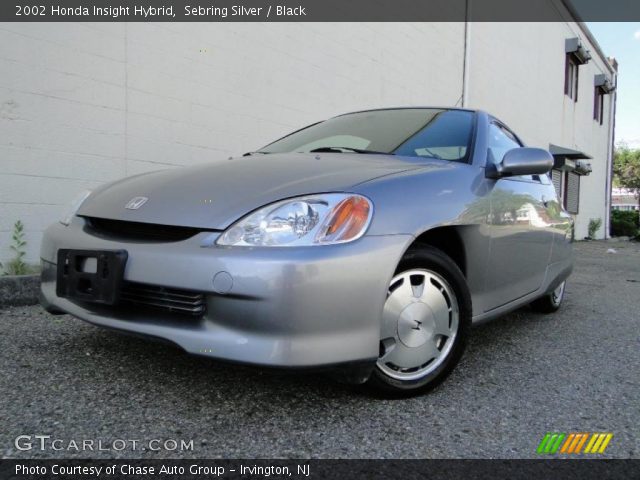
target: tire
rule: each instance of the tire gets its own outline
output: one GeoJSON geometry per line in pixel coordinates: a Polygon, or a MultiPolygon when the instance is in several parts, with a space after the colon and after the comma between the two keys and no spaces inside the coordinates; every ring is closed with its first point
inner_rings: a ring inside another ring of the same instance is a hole
{"type": "Polygon", "coordinates": [[[556,311],[561,307],[565,292],[566,281],[563,281],[555,290],[538,299],[531,303],[531,307],[536,311],[542,313],[552,313],[556,311]]]}
{"type": "Polygon", "coordinates": [[[443,252],[430,246],[423,246],[408,251],[401,260],[390,284],[383,313],[380,344],[380,355],[369,381],[371,387],[394,396],[411,396],[426,392],[441,383],[452,371],[458,363],[463,353],[471,323],[471,298],[464,276],[456,264],[443,252]]]}

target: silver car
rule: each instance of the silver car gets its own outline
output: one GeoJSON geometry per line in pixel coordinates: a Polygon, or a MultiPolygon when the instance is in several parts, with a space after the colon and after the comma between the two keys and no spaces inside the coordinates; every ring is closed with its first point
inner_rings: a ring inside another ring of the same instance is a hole
{"type": "Polygon", "coordinates": [[[562,302],[566,279],[572,271],[572,221],[559,202],[548,173],[554,162],[548,151],[527,147],[506,125],[483,111],[440,108],[394,108],[350,113],[311,125],[241,157],[180,169],[157,171],[120,180],[81,195],[64,219],[46,229],[42,246],[42,303],[49,312],[68,313],[96,325],[168,340],[188,352],[226,360],[275,367],[328,369],[350,382],[369,383],[388,392],[411,394],[432,388],[450,373],[461,357],[471,324],[494,318],[529,303],[542,312],[556,311],[562,302]]]}

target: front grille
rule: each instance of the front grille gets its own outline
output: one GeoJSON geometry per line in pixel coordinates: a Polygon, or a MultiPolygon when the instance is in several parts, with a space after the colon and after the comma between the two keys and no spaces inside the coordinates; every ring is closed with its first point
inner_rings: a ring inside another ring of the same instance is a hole
{"type": "Polygon", "coordinates": [[[172,288],[144,284],[132,282],[124,282],[120,291],[120,296],[121,302],[131,305],[159,310],[163,310],[168,313],[186,315],[194,317],[199,317],[203,316],[206,310],[206,305],[205,296],[201,292],[172,288]]]}
{"type": "Polygon", "coordinates": [[[110,238],[115,238],[127,240],[167,242],[181,241],[192,237],[201,232],[208,230],[191,227],[175,226],[147,223],[108,219],[95,217],[84,217],[87,222],[87,231],[95,235],[110,238]]]}

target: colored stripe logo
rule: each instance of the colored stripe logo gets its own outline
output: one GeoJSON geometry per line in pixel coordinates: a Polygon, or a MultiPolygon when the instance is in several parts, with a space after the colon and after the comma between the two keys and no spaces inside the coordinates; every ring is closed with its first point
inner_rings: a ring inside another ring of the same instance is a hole
{"type": "Polygon", "coordinates": [[[547,432],[541,441],[536,451],[539,454],[578,454],[582,453],[589,454],[603,454],[614,435],[608,432],[602,433],[587,433],[581,432],[563,433],[547,432]]]}

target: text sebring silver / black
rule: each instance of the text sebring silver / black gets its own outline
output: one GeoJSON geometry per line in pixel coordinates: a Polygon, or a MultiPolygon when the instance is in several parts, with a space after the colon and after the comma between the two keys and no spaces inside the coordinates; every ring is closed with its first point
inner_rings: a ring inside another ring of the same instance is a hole
{"type": "Polygon", "coordinates": [[[210,5],[205,7],[201,6],[185,5],[184,10],[185,16],[203,16],[225,18],[229,16],[241,16],[245,17],[256,16],[263,16],[268,17],[272,15],[279,16],[306,16],[306,8],[300,5],[296,6],[277,5],[266,7],[246,7],[242,5],[234,5],[230,7],[223,7],[210,5]]]}

